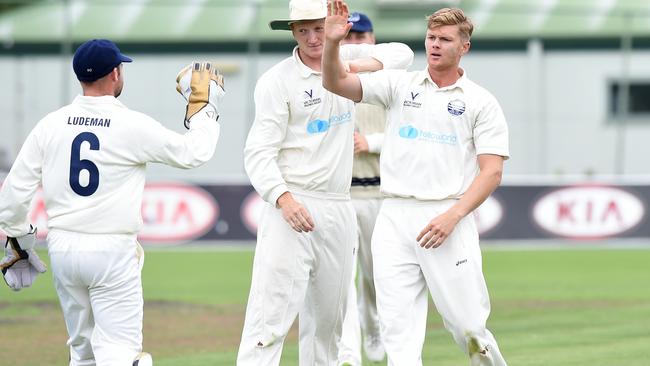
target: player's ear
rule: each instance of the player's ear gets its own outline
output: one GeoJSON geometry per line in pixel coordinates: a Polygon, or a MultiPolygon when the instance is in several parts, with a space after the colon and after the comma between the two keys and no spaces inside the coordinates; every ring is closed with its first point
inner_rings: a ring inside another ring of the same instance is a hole
{"type": "Polygon", "coordinates": [[[111,75],[111,79],[114,81],[118,81],[120,77],[121,73],[121,65],[118,65],[112,70],[111,75]]]}

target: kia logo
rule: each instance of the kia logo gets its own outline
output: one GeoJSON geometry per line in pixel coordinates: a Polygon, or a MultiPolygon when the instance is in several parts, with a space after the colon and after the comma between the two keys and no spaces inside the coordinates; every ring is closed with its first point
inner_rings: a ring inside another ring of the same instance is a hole
{"type": "Polygon", "coordinates": [[[541,228],[553,234],[570,238],[592,239],[609,237],[624,233],[639,224],[643,218],[645,210],[643,202],[636,196],[619,188],[604,186],[578,186],[555,190],[544,195],[533,206],[533,219],[541,228]]]}
{"type": "Polygon", "coordinates": [[[218,218],[219,208],[213,197],[207,192],[196,186],[176,183],[172,184],[154,183],[145,185],[142,204],[142,211],[143,226],[138,237],[141,241],[154,244],[164,244],[197,239],[212,229],[218,218]]]}

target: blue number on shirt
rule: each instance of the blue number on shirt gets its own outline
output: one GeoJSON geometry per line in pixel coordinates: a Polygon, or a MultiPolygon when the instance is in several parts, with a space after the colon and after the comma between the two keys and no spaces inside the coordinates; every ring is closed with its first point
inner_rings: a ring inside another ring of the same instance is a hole
{"type": "Polygon", "coordinates": [[[96,135],[90,132],[83,132],[76,136],[71,145],[70,170],[69,182],[73,191],[79,195],[84,196],[89,196],[96,192],[99,184],[99,171],[97,166],[92,161],[85,159],[80,159],[80,148],[83,142],[88,142],[90,145],[90,150],[99,150],[100,145],[99,140],[96,135]],[[88,186],[82,186],[79,181],[81,170],[85,170],[89,172],[88,186]]]}

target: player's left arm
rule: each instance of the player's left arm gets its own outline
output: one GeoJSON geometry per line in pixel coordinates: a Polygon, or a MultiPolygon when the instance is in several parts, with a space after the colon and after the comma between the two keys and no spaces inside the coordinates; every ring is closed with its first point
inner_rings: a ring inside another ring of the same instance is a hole
{"type": "Polygon", "coordinates": [[[480,171],[460,200],[445,212],[431,220],[419,234],[416,239],[421,247],[428,249],[439,247],[451,233],[459,221],[482,204],[499,185],[502,177],[504,156],[492,154],[482,154],[477,157],[480,171]]]}
{"type": "Polygon", "coordinates": [[[210,159],[214,154],[220,135],[219,110],[221,101],[225,94],[223,78],[214,65],[208,62],[194,62],[181,70],[177,77],[177,90],[187,102],[184,126],[190,130],[183,134],[179,134],[166,128],[158,122],[145,115],[139,114],[142,120],[132,128],[138,129],[137,133],[132,134],[131,138],[139,140],[131,145],[140,147],[136,153],[139,162],[157,162],[184,169],[199,167],[210,159]]]}

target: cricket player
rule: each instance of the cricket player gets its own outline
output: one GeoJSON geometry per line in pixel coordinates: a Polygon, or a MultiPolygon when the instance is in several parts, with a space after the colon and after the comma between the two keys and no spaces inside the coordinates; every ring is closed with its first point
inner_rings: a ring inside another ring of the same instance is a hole
{"type": "MultiPolygon", "coordinates": [[[[386,355],[381,341],[372,266],[371,237],[382,200],[380,190],[379,159],[386,117],[384,108],[368,104],[356,104],[355,111],[354,155],[352,178],[350,194],[355,211],[358,227],[358,248],[357,253],[359,269],[357,287],[354,282],[357,263],[353,263],[353,280],[350,285],[339,351],[339,365],[361,366],[362,362],[361,352],[362,336],[363,332],[363,348],[368,359],[375,362],[382,361],[386,355]]],[[[352,25],[346,37],[342,40],[341,44],[376,44],[371,20],[364,13],[352,12],[348,20],[352,25]]]]}
{"type": "Polygon", "coordinates": [[[60,302],[69,336],[70,366],[148,366],[152,364],[151,355],[142,352],[143,301],[141,279],[144,254],[136,236],[142,224],[141,205],[147,162],[157,162],[185,169],[200,166],[212,157],[219,137],[218,104],[224,94],[222,78],[210,63],[196,63],[182,70],[178,78],[178,90],[188,101],[184,123],[190,130],[183,135],[169,130],[147,115],[130,110],[118,100],[124,84],[123,63],[132,62],[109,40],[95,39],[80,45],[73,56],[73,68],[84,92],[71,103],[45,116],[28,135],[0,191],[0,227],[8,236],[4,258],[0,262],[4,279],[14,291],[30,286],[37,274],[45,271],[45,267],[33,250],[35,232],[27,218],[30,202],[41,184],[50,227],[47,242],[55,286],[60,302]]]}
{"type": "Polygon", "coordinates": [[[377,303],[384,345],[387,353],[389,365],[422,365],[421,355],[426,328],[428,289],[445,325],[461,349],[469,356],[471,365],[506,365],[495,339],[485,326],[490,310],[488,293],[482,272],[482,263],[477,230],[472,213],[500,183],[504,161],[508,156],[508,131],[504,115],[497,101],[488,91],[471,81],[458,63],[469,50],[473,25],[460,9],[443,8],[429,16],[425,42],[427,67],[424,71],[407,72],[390,70],[358,75],[346,71],[339,58],[339,43],[349,31],[347,4],[340,0],[335,0],[326,19],[326,39],[323,55],[323,84],[329,90],[357,102],[371,103],[387,108],[387,124],[381,158],[382,192],[388,196],[382,204],[373,235],[372,246],[377,303]]]}
{"type": "MultiPolygon", "coordinates": [[[[273,366],[279,364],[284,340],[296,316],[300,315],[300,366],[335,366],[347,293],[351,279],[357,229],[354,211],[349,198],[353,156],[354,102],[323,90],[320,72],[326,10],[323,0],[291,0],[289,19],[271,21],[270,28],[276,30],[290,30],[297,43],[292,55],[274,66],[259,78],[255,90],[256,115],[245,145],[245,168],[254,187],[265,201],[258,232],[251,286],[237,365],[273,366]]],[[[372,71],[384,68],[406,68],[412,62],[413,52],[403,44],[351,45],[342,48],[341,55],[354,71],[372,71]]]]}

